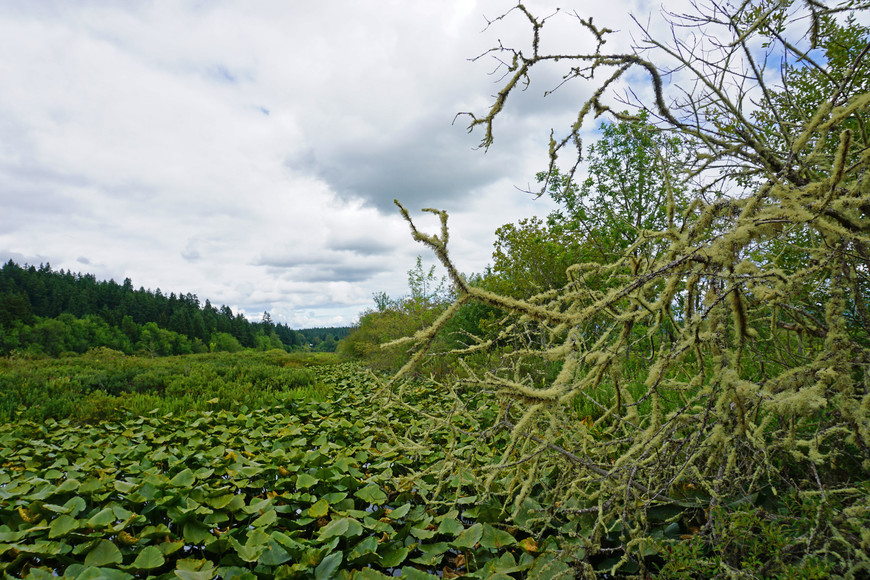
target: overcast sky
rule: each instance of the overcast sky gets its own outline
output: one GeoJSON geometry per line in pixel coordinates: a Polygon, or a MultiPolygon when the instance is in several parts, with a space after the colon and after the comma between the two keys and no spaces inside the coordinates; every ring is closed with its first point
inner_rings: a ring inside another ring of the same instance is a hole
{"type": "MultiPolygon", "coordinates": [[[[451,214],[452,257],[462,272],[480,272],[490,260],[495,228],[533,214],[545,215],[552,207],[521,192],[546,165],[549,130],[573,116],[586,95],[578,84],[542,99],[559,77],[538,77],[528,91],[512,99],[497,126],[496,143],[487,153],[475,148],[482,134],[466,132],[467,118],[453,119],[460,110],[485,113],[498,86],[495,59],[468,60],[498,43],[519,47],[529,46],[528,23],[517,13],[485,31],[486,23],[513,4],[494,1],[220,1],[0,0],[0,259],[80,272],[165,292],[190,292],[258,320],[263,311],[294,327],[348,325],[371,303],[373,291],[402,295],[417,255],[431,258],[412,238],[391,201],[398,197],[416,217],[424,206],[445,209],[451,214]]],[[[625,31],[608,48],[630,43],[629,11],[644,19],[659,4],[577,0],[562,7],[595,15],[595,22],[625,31]]],[[[579,52],[590,45],[572,18],[565,16],[548,22],[545,39],[579,52]]],[[[551,5],[527,2],[535,13],[550,13],[551,5]]]]}

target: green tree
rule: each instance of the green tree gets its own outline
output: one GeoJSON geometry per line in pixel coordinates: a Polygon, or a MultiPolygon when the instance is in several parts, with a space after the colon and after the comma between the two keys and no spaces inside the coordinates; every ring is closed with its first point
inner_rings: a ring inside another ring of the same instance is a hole
{"type": "Polygon", "coordinates": [[[212,335],[212,340],[209,346],[209,350],[212,352],[238,352],[243,348],[237,339],[231,334],[223,332],[217,332],[212,335]]]}
{"type": "Polygon", "coordinates": [[[446,279],[437,277],[434,266],[424,269],[421,257],[417,257],[415,266],[408,271],[409,295],[395,300],[384,293],[373,294],[375,308],[362,312],[358,325],[336,345],[336,351],[343,355],[362,360],[377,370],[398,370],[408,360],[407,349],[400,340],[410,337],[426,328],[445,310],[450,299],[450,294],[446,288],[446,279]]]}
{"type": "MultiPolygon", "coordinates": [[[[863,490],[870,478],[870,409],[866,406],[870,356],[869,326],[860,320],[870,266],[859,249],[870,241],[870,166],[864,124],[870,97],[859,66],[850,66],[837,82],[823,84],[817,109],[802,113],[787,93],[806,91],[787,73],[771,76],[768,63],[811,62],[833,31],[825,24],[851,7],[869,9],[868,3],[785,2],[694,6],[695,14],[672,17],[672,37],[639,30],[639,49],[632,53],[607,53],[604,41],[613,32],[575,14],[577,24],[598,44],[591,52],[547,54],[540,43],[548,18],[537,18],[521,3],[511,12],[529,21],[532,49],[514,50],[502,43],[494,50],[506,68],[505,82],[486,116],[471,116],[471,129],[483,128],[482,147],[494,144],[494,125],[516,87],[526,85],[542,63],[565,63],[564,87],[577,80],[595,82],[573,125],[551,138],[549,175],[554,175],[558,156],[582,152],[581,134],[590,116],[605,114],[621,122],[650,122],[687,145],[682,163],[666,163],[655,169],[668,197],[684,186],[688,204],[679,214],[669,199],[662,219],[645,224],[637,207],[612,201],[632,184],[596,179],[583,187],[602,191],[604,219],[624,227],[600,261],[581,261],[568,274],[575,282],[547,295],[518,300],[468,284],[449,259],[447,214],[432,210],[442,221],[438,235],[421,232],[403,207],[413,238],[429,247],[445,266],[458,296],[448,315],[475,301],[501,309],[518,319],[499,334],[509,341],[524,332],[523,321],[535,321],[547,343],[506,352],[501,368],[473,369],[450,389],[456,403],[445,409],[420,409],[439,426],[466,434],[469,424],[503,452],[498,465],[476,465],[464,448],[450,455],[440,473],[482,473],[480,482],[493,493],[509,495],[515,525],[564,537],[567,555],[587,575],[676,573],[681,567],[665,538],[670,534],[690,536],[709,569],[759,577],[804,576],[820,561],[826,574],[857,577],[870,568],[870,559],[860,539],[870,515],[870,497],[863,490]],[[777,542],[747,560],[730,548],[758,529],[742,515],[748,507],[765,521],[779,522],[777,542]],[[642,112],[629,115],[614,110],[612,88],[634,70],[650,78],[649,90],[629,93],[627,100],[642,112]],[[770,251],[795,232],[802,232],[804,265],[785,270],[770,251]],[[792,509],[815,522],[811,535],[787,527],[784,517],[792,509]],[[771,123],[752,115],[762,106],[780,128],[797,119],[793,129],[771,134],[771,123]],[[558,372],[542,380],[531,372],[544,360],[558,365],[558,372]],[[809,32],[803,37],[793,35],[798,26],[809,32]],[[543,511],[539,526],[528,523],[543,511]]],[[[443,316],[428,330],[416,334],[413,361],[422,361],[447,321],[443,316]]],[[[870,49],[858,39],[852,64],[862,64],[870,49]]],[[[622,166],[605,165],[603,175],[613,179],[622,166]]],[[[814,65],[824,77],[831,62],[814,65]]],[[[664,190],[653,186],[651,200],[664,190]]]]}

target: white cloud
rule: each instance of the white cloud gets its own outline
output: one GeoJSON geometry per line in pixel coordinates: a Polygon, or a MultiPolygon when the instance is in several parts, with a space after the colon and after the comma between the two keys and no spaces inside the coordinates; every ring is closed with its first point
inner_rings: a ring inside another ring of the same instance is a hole
{"type": "MultiPolygon", "coordinates": [[[[486,153],[475,149],[481,134],[466,135],[467,118],[453,119],[457,111],[485,112],[498,85],[487,74],[496,67],[491,57],[469,62],[501,39],[507,44],[528,44],[528,24],[516,13],[481,34],[487,21],[511,5],[503,2],[380,2],[349,0],[330,2],[57,2],[8,2],[0,5],[0,132],[0,260],[50,261],[53,267],[85,271],[168,292],[190,292],[258,318],[263,310],[294,326],[348,324],[371,300],[372,291],[402,294],[416,254],[429,257],[425,248],[415,243],[391,202],[398,196],[418,220],[436,227],[418,212],[429,205],[450,210],[454,259],[464,272],[479,271],[489,260],[496,227],[532,213],[545,214],[551,207],[517,190],[545,166],[549,128],[571,119],[584,93],[579,86],[567,87],[542,101],[541,94],[559,82],[555,71],[535,79],[529,91],[514,96],[496,127],[497,144],[486,153]]],[[[625,2],[592,5],[597,22],[629,28],[625,2]]],[[[554,39],[577,52],[575,22],[562,16],[546,24],[554,39]]],[[[545,3],[529,2],[530,9],[542,14],[551,10],[545,3]]]]}

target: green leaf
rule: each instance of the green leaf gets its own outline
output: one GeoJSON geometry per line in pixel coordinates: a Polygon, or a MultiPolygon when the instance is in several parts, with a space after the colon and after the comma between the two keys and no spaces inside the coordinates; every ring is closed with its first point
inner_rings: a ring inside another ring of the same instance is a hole
{"type": "Polygon", "coordinates": [[[424,528],[416,527],[412,527],[410,530],[411,535],[419,539],[423,540],[430,539],[435,536],[436,530],[424,528]]]}
{"type": "Polygon", "coordinates": [[[72,577],[78,580],[128,580],[134,578],[134,576],[116,569],[95,567],[87,567],[75,569],[71,566],[65,572],[65,577],[72,577]]]}
{"type": "Polygon", "coordinates": [[[170,555],[180,550],[184,547],[184,542],[180,541],[172,541],[168,542],[162,542],[156,545],[165,556],[170,555]]]}
{"type": "Polygon", "coordinates": [[[372,568],[363,568],[353,576],[353,580],[390,580],[393,578],[382,573],[372,568]]]}
{"type": "Polygon", "coordinates": [[[351,561],[357,560],[367,555],[376,553],[378,542],[376,536],[369,535],[355,545],[348,555],[348,560],[351,561]]]}
{"type": "Polygon", "coordinates": [[[92,549],[90,550],[85,558],[84,564],[87,566],[94,566],[98,567],[110,564],[118,564],[122,562],[123,558],[121,553],[117,546],[108,540],[102,539],[97,541],[92,549]]]}
{"type": "Polygon", "coordinates": [[[216,509],[222,509],[226,507],[237,495],[232,493],[228,493],[207,499],[205,503],[212,507],[216,509]]]}
{"type": "Polygon", "coordinates": [[[386,568],[394,568],[399,566],[407,557],[410,551],[409,547],[399,546],[388,550],[385,552],[379,555],[381,565],[386,568]]]}
{"type": "Polygon", "coordinates": [[[442,520],[438,527],[437,532],[443,534],[455,536],[461,533],[465,529],[462,523],[458,520],[454,518],[450,518],[448,519],[442,520]]]}
{"type": "Polygon", "coordinates": [[[104,508],[87,521],[87,525],[92,528],[105,527],[116,521],[116,517],[111,508],[104,508]]]}
{"type": "Polygon", "coordinates": [[[355,496],[373,505],[380,505],[386,502],[387,498],[386,494],[378,485],[370,484],[354,493],[355,496]]]}
{"type": "Polygon", "coordinates": [[[299,489],[309,489],[318,483],[319,483],[319,480],[308,474],[304,473],[297,476],[296,487],[299,489]]]}
{"type": "Polygon", "coordinates": [[[572,570],[569,565],[562,561],[557,559],[556,556],[550,553],[546,553],[536,558],[526,577],[530,580],[550,580],[554,578],[569,578],[573,577],[572,570]]]}
{"type": "Polygon", "coordinates": [[[363,528],[359,522],[352,518],[345,517],[333,520],[320,530],[320,538],[325,539],[336,536],[341,537],[351,537],[359,535],[363,532],[363,528]]]}
{"type": "Polygon", "coordinates": [[[515,539],[512,535],[505,531],[497,529],[489,525],[485,524],[483,526],[483,533],[480,542],[481,546],[485,548],[493,548],[498,549],[506,546],[510,546],[516,543],[515,539]]]}
{"type": "Polygon", "coordinates": [[[411,561],[430,567],[436,566],[443,558],[443,554],[449,549],[449,545],[445,542],[438,542],[431,544],[424,544],[418,545],[418,549],[422,552],[422,556],[412,558],[411,561]]]}
{"type": "Polygon", "coordinates": [[[190,520],[185,523],[183,530],[183,536],[186,542],[193,544],[199,544],[204,542],[207,538],[211,537],[211,533],[208,527],[196,520],[190,520]]]}
{"type": "Polygon", "coordinates": [[[263,551],[258,560],[259,564],[267,566],[277,566],[286,562],[291,559],[291,555],[280,545],[275,540],[270,540],[265,550],[263,551]]]}
{"type": "Polygon", "coordinates": [[[402,518],[406,516],[411,507],[411,503],[406,503],[390,512],[389,516],[391,519],[396,520],[402,518]]]}
{"type": "Polygon", "coordinates": [[[141,570],[149,570],[160,567],[165,563],[165,559],[160,549],[154,546],[147,546],[138,555],[133,564],[133,566],[141,570]]]}
{"type": "Polygon", "coordinates": [[[137,487],[138,487],[138,483],[116,480],[113,484],[116,490],[123,494],[127,494],[137,487]]]}
{"type": "Polygon", "coordinates": [[[327,515],[329,510],[329,503],[324,499],[320,499],[308,509],[308,514],[310,517],[317,518],[323,517],[327,515]]]}
{"type": "Polygon", "coordinates": [[[68,493],[72,491],[77,491],[83,485],[79,480],[75,479],[68,479],[55,488],[54,493],[60,494],[63,493],[68,493]]]}
{"type": "Polygon", "coordinates": [[[183,580],[209,580],[214,577],[216,572],[213,563],[207,560],[185,559],[177,560],[177,569],[174,571],[175,575],[183,580]]]}
{"type": "Polygon", "coordinates": [[[343,556],[342,552],[335,552],[325,557],[315,569],[315,580],[326,580],[334,577],[335,572],[341,564],[343,556]]]}
{"type": "Polygon", "coordinates": [[[76,519],[66,514],[62,514],[51,522],[48,537],[51,538],[61,537],[78,528],[80,524],[76,519]]]}
{"type": "Polygon", "coordinates": [[[479,523],[476,523],[461,533],[452,543],[453,546],[459,548],[467,548],[472,549],[480,540],[483,534],[483,525],[479,523]]]}
{"type": "Polygon", "coordinates": [[[195,474],[188,467],[174,476],[169,482],[172,486],[184,488],[190,488],[196,480],[195,474]]]}
{"type": "Polygon", "coordinates": [[[175,576],[183,580],[211,580],[215,575],[216,571],[213,569],[201,570],[197,571],[177,569],[174,572],[175,576]]]}
{"type": "Polygon", "coordinates": [[[270,509],[257,518],[251,524],[256,527],[262,527],[267,526],[274,523],[277,519],[277,515],[275,509],[270,509]]]}
{"type": "Polygon", "coordinates": [[[401,571],[402,577],[411,580],[438,580],[437,577],[424,571],[418,569],[410,566],[404,566],[401,571]]]}

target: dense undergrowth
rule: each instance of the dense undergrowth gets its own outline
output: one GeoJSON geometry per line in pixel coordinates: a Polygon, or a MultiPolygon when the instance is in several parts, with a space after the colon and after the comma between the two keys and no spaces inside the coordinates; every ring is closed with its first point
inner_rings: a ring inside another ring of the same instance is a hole
{"type": "MultiPolygon", "coordinates": [[[[467,487],[475,475],[458,472],[436,491],[438,466],[444,454],[422,449],[410,454],[399,451],[384,424],[425,426],[403,407],[390,405],[391,393],[378,393],[379,381],[354,364],[311,364],[316,390],[277,389],[257,407],[221,407],[218,391],[202,392],[207,409],[190,398],[188,411],[166,412],[173,395],[143,414],[117,410],[110,419],[84,424],[82,415],[34,420],[21,418],[0,426],[0,568],[8,577],[157,578],[387,577],[397,573],[409,578],[453,577],[508,577],[514,573],[547,579],[572,570],[554,540],[547,542],[510,522],[497,495],[479,495],[467,487]],[[335,394],[320,402],[312,395],[335,394]]],[[[178,360],[175,364],[210,366],[248,375],[265,362],[209,357],[216,360],[178,360]]],[[[79,363],[81,385],[100,366],[93,360],[44,362],[44,368],[69,370],[79,363]]],[[[417,398],[439,399],[438,393],[417,383],[413,388],[417,398]]],[[[106,375],[115,377],[120,361],[100,356],[106,375]]],[[[301,368],[288,363],[281,371],[292,377],[301,368]]],[[[282,362],[301,363],[298,359],[281,356],[282,362]]]]}
{"type": "Polygon", "coordinates": [[[110,349],[96,348],[84,355],[61,358],[0,358],[0,421],[16,418],[37,420],[70,418],[78,422],[119,419],[127,412],[146,413],[156,409],[162,412],[183,412],[189,410],[212,410],[261,407],[273,403],[277,397],[302,397],[323,399],[330,390],[317,380],[314,370],[318,366],[334,364],[339,361],[334,355],[324,354],[289,353],[279,350],[260,352],[218,353],[150,358],[129,356],[110,349]]]}
{"type": "MultiPolygon", "coordinates": [[[[669,500],[655,501],[647,512],[645,546],[633,550],[635,564],[623,561],[623,523],[617,517],[600,524],[596,509],[573,498],[553,503],[546,492],[563,477],[554,466],[540,470],[540,479],[517,510],[511,501],[509,472],[496,469],[510,434],[496,429],[501,413],[485,394],[419,379],[389,384],[355,364],[342,363],[334,356],[275,353],[222,354],[143,360],[102,351],[83,357],[38,361],[4,360],[3,380],[27,380],[27,365],[32,365],[31,385],[56,386],[35,380],[63,372],[78,389],[64,392],[69,408],[51,404],[62,392],[43,389],[29,407],[15,406],[16,417],[0,427],[0,571],[12,578],[385,578],[395,575],[410,578],[571,578],[603,573],[620,563],[619,576],[645,568],[662,578],[718,577],[743,567],[769,570],[769,577],[825,578],[837,570],[837,558],[803,558],[794,539],[830,540],[826,520],[848,514],[850,504],[870,490],[858,481],[854,493],[814,501],[771,486],[716,506],[705,490],[675,483],[669,500]],[[149,393],[120,388],[149,373],[163,377],[166,389],[149,393]],[[711,546],[701,529],[711,509],[728,542],[711,546]],[[450,424],[420,414],[420,409],[455,409],[450,424]],[[458,412],[457,400],[475,413],[458,412]],[[181,381],[198,375],[200,383],[181,381]]],[[[591,427],[590,419],[577,416],[578,428],[591,427]]]]}

